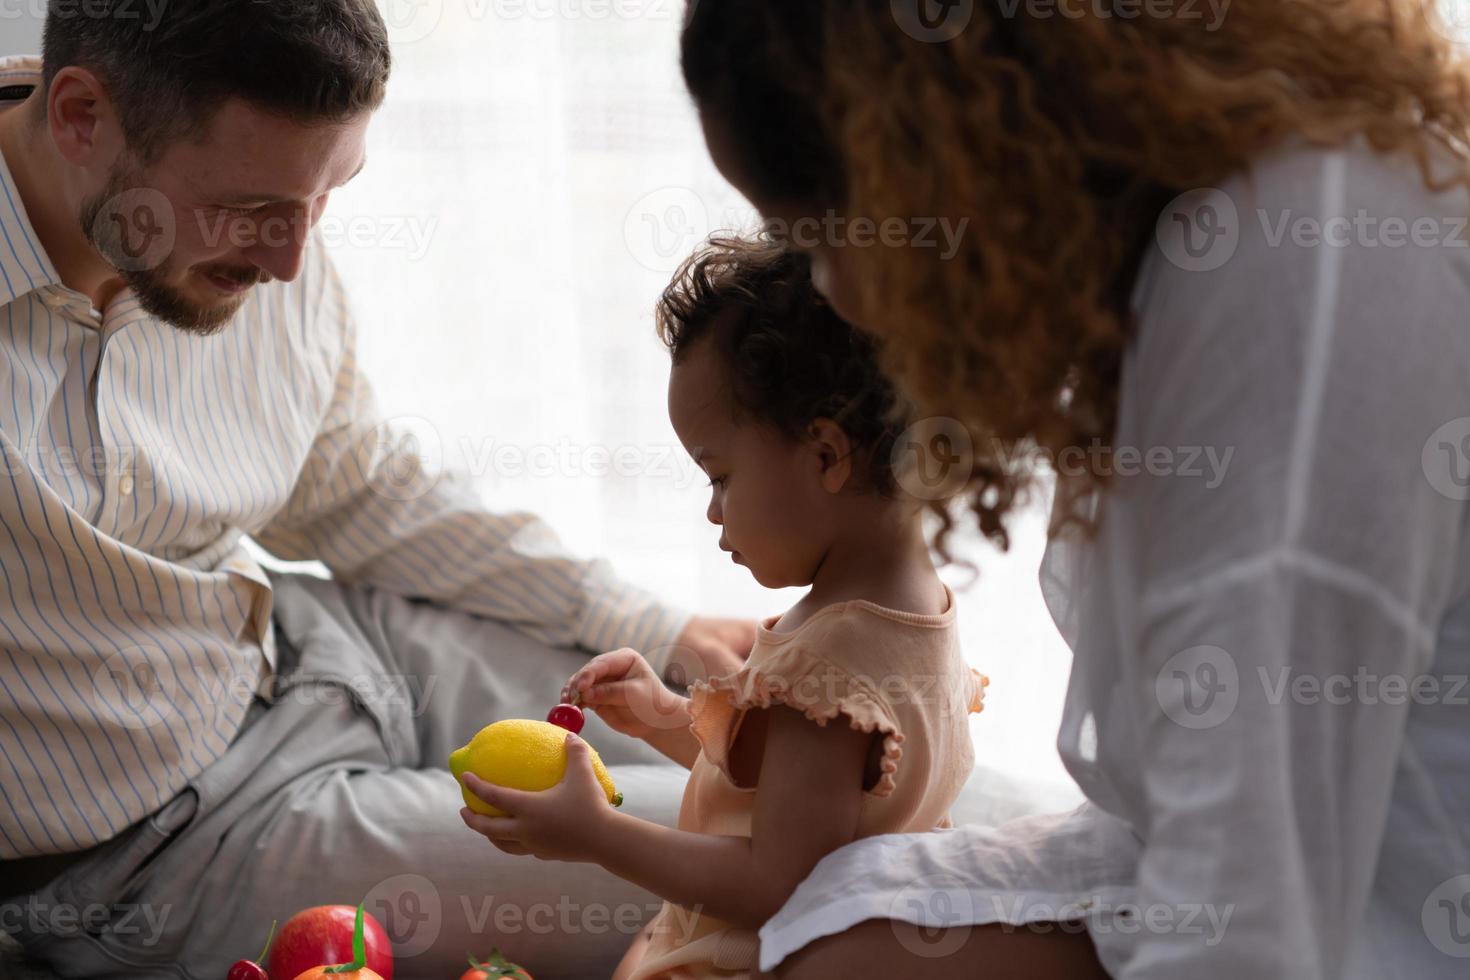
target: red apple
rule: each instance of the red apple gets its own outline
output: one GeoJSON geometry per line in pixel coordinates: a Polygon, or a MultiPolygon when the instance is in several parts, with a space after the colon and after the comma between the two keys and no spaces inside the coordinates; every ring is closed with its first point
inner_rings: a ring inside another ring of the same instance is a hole
{"type": "MultiPolygon", "coordinates": [[[[315,967],[353,962],[353,937],[357,909],[349,906],[319,906],[299,912],[286,922],[277,935],[269,954],[268,973],[273,978],[293,978],[315,967]]],[[[364,937],[367,967],[385,980],[393,980],[393,967],[391,944],[383,928],[373,916],[367,914],[364,918],[364,937]]]]}

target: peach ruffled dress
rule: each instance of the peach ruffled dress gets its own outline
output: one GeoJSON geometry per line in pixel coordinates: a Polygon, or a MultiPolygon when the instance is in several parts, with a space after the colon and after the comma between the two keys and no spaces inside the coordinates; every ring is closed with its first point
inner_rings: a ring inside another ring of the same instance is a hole
{"type": "MultiPolygon", "coordinates": [[[[730,767],[731,750],[748,710],[781,703],[797,709],[821,726],[840,716],[855,729],[882,734],[882,750],[876,782],[865,792],[857,838],[949,827],[949,811],[974,766],[968,714],[982,710],[986,677],[966,665],[958,643],[954,598],[947,589],[948,609],[940,615],[916,615],[857,600],[826,606],[792,632],[774,633],[775,616],[763,622],[747,665],[737,673],[694,685],[691,694],[692,730],[703,748],[691,770],[678,821],[679,829],[702,834],[751,836],[756,787],[739,785],[730,767]]],[[[666,902],[652,924],[653,936],[632,980],[686,980],[747,977],[756,969],[758,934],[666,902]]]]}

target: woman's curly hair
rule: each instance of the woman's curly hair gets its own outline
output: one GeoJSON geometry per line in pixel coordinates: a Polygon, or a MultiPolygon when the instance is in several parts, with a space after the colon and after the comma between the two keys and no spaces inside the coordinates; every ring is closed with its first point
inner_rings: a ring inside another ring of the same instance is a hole
{"type": "Polygon", "coordinates": [[[763,238],[716,236],[684,262],[656,305],[657,331],[677,366],[703,338],[712,338],[726,378],[736,417],[764,425],[797,442],[808,437],[810,423],[826,417],[842,427],[852,447],[855,489],[892,497],[897,487],[890,459],[898,428],[893,388],[879,367],[876,342],[842,320],[813,287],[809,258],[763,238]]]}
{"type": "MultiPolygon", "coordinates": [[[[853,249],[849,255],[865,321],[884,325],[884,366],[923,414],[954,417],[970,431],[976,452],[966,498],[986,536],[1006,547],[1005,519],[1052,460],[1069,447],[1109,446],[1113,437],[1123,350],[1133,328],[1126,300],[1159,212],[1180,192],[1216,185],[1289,140],[1330,147],[1359,137],[1377,150],[1414,157],[1430,187],[1465,183],[1470,85],[1433,0],[1233,0],[1220,19],[1150,15],[1145,4],[1128,19],[1086,0],[1056,0],[1051,18],[1028,15],[1027,1],[975,0],[969,23],[948,41],[924,41],[897,13],[925,0],[696,0],[682,36],[685,78],[701,110],[724,126],[753,182],[773,200],[873,219],[929,216],[971,220],[956,254],[945,262],[930,248],[853,249]],[[1430,159],[1443,148],[1457,164],[1452,173],[1430,174],[1430,159]]],[[[1082,498],[1107,480],[1100,471],[1059,489],[1081,523],[1082,498]]],[[[953,518],[941,501],[940,549],[953,518]]]]}

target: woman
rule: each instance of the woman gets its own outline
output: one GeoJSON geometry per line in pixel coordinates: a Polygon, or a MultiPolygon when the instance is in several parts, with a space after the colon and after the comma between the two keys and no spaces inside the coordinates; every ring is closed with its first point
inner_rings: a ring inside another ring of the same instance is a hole
{"type": "Polygon", "coordinates": [[[718,167],[794,245],[810,251],[825,293],[839,312],[884,339],[888,370],[951,437],[970,473],[965,497],[984,534],[1004,546],[1006,521],[1049,464],[1060,474],[1043,586],[1075,659],[1058,748],[1089,801],[1075,813],[1001,827],[875,838],[830,854],[762,933],[762,967],[785,977],[1407,977],[1462,976],[1470,945],[1470,547],[1464,526],[1470,489],[1470,261],[1466,232],[1470,85],[1427,0],[1237,0],[1224,9],[1198,3],[934,3],[906,0],[698,0],[683,34],[684,69],[718,167]],[[965,230],[944,250],[931,233],[945,223],[965,230]]]}

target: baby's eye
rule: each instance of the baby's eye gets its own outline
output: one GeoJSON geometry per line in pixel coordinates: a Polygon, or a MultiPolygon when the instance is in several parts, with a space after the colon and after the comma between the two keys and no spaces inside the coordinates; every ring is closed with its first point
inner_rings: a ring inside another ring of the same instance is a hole
{"type": "Polygon", "coordinates": [[[717,487],[717,486],[723,488],[726,481],[726,477],[712,477],[709,481],[708,486],[712,488],[717,487]]]}

